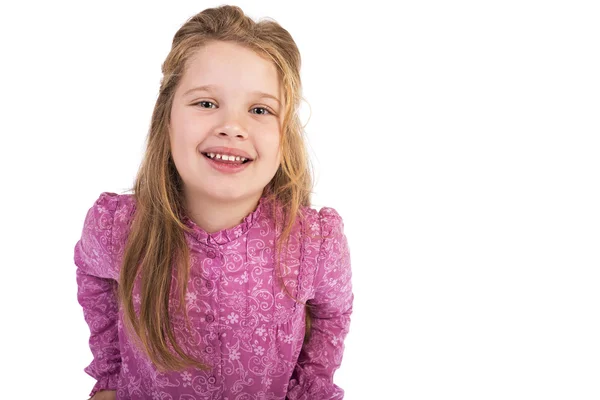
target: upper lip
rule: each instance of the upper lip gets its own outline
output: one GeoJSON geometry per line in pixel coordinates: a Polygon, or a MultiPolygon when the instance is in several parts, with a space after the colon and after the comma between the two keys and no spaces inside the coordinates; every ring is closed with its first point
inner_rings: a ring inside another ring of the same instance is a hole
{"type": "Polygon", "coordinates": [[[229,155],[238,156],[243,157],[249,160],[253,160],[253,159],[249,154],[244,151],[240,149],[224,147],[211,147],[201,151],[203,153],[215,153],[229,155]]]}

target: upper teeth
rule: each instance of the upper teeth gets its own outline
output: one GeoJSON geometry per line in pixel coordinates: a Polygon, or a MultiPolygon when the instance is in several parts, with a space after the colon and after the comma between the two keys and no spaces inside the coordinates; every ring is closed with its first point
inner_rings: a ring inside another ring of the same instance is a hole
{"type": "Polygon", "coordinates": [[[207,153],[207,155],[211,158],[221,159],[227,161],[239,161],[244,162],[248,159],[247,158],[238,156],[229,155],[213,153],[207,153]]]}

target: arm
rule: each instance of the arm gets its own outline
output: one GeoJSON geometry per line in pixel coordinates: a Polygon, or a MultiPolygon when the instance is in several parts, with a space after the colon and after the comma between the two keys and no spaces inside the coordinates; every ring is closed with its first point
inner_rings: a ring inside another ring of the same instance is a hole
{"type": "Polygon", "coordinates": [[[116,391],[110,390],[111,391],[103,390],[98,392],[94,395],[94,396],[87,400],[116,400],[116,391]]]}
{"type": "Polygon", "coordinates": [[[75,245],[74,254],[74,261],[76,265],[77,296],[78,302],[82,306],[85,320],[89,326],[90,332],[89,346],[94,358],[84,371],[97,380],[90,394],[92,398],[99,390],[116,390],[121,363],[117,324],[118,316],[118,306],[115,292],[117,285],[114,275],[114,271],[111,237],[115,211],[118,199],[115,194],[103,193],[89,210],[86,216],[81,238],[75,245]]]}
{"type": "Polygon", "coordinates": [[[353,301],[351,278],[350,255],[347,240],[343,232],[343,221],[337,212],[330,208],[323,208],[319,213],[323,238],[319,255],[314,284],[315,289],[314,298],[309,301],[312,318],[312,328],[309,341],[303,346],[296,366],[289,384],[287,398],[291,400],[308,399],[312,400],[343,399],[344,391],[333,383],[333,375],[341,364],[344,347],[344,340],[348,332],[353,301]]]}

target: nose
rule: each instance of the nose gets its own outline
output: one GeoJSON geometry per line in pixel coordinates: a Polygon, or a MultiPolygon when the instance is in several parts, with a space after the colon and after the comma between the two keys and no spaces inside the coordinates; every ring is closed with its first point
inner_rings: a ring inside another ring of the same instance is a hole
{"type": "Polygon", "coordinates": [[[231,137],[236,137],[244,139],[248,136],[243,130],[231,129],[224,129],[219,132],[219,136],[226,137],[233,136],[231,137]]]}
{"type": "Polygon", "coordinates": [[[226,116],[224,123],[218,130],[218,135],[222,137],[228,137],[244,139],[248,138],[248,133],[247,129],[243,126],[241,122],[242,116],[233,112],[229,112],[226,116]]]}

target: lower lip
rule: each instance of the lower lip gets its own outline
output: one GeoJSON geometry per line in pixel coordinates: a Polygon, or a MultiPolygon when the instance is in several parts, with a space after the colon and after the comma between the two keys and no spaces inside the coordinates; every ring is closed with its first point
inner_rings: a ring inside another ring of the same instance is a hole
{"type": "Polygon", "coordinates": [[[245,169],[252,161],[242,164],[237,164],[225,163],[211,159],[203,155],[201,156],[215,169],[221,172],[228,173],[236,173],[241,171],[245,169]]]}

